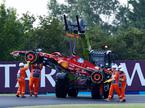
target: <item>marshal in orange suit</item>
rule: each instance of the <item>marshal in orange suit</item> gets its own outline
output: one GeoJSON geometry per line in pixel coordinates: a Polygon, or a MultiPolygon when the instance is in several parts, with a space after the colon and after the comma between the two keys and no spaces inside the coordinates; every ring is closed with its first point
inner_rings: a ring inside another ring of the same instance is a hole
{"type": "Polygon", "coordinates": [[[40,64],[36,63],[34,64],[32,64],[31,67],[31,72],[29,81],[29,85],[30,97],[31,95],[32,97],[33,93],[36,98],[38,95],[38,91],[40,83],[41,69],[42,71],[43,65],[44,64],[40,64]]]}
{"type": "Polygon", "coordinates": [[[26,84],[25,80],[26,74],[26,70],[28,69],[29,63],[28,61],[26,66],[24,66],[24,63],[19,63],[19,66],[20,68],[17,74],[17,80],[19,85],[16,96],[19,97],[21,93],[21,97],[24,98],[25,98],[24,94],[25,95],[26,84]]]}
{"type": "Polygon", "coordinates": [[[125,75],[124,71],[122,67],[120,70],[120,78],[119,79],[121,86],[120,88],[121,94],[122,99],[119,101],[124,102],[126,101],[125,95],[126,83],[126,73],[125,75]]]}
{"type": "Polygon", "coordinates": [[[119,87],[119,72],[117,70],[117,65],[113,65],[112,68],[112,75],[111,79],[110,79],[107,81],[105,82],[111,82],[111,84],[108,97],[107,100],[108,101],[109,101],[113,98],[112,97],[115,90],[120,100],[121,98],[121,93],[119,87]]]}

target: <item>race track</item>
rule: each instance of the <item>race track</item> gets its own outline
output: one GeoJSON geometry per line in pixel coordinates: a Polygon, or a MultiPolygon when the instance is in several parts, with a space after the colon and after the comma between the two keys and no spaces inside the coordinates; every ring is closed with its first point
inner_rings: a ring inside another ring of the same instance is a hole
{"type": "MultiPolygon", "coordinates": [[[[57,98],[53,95],[39,95],[39,97],[37,98],[33,97],[29,97],[28,94],[26,98],[18,98],[13,95],[14,96],[0,96],[0,108],[4,108],[20,106],[27,106],[44,105],[48,105],[65,104],[105,104],[112,103],[116,104],[114,103],[119,103],[117,96],[115,96],[113,100],[110,102],[106,102],[105,100],[101,99],[97,100],[95,99],[91,99],[91,97],[86,95],[82,96],[82,95],[76,98],[71,98],[69,97],[64,99],[60,98],[57,98]]],[[[127,95],[127,102],[124,104],[129,103],[145,103],[145,95],[127,95]]]]}

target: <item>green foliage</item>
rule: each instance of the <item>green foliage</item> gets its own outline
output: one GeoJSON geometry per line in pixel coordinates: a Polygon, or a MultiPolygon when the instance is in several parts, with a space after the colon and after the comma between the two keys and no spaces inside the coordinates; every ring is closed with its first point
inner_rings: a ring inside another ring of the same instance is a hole
{"type": "Polygon", "coordinates": [[[97,26],[93,26],[95,27],[88,28],[90,29],[88,30],[86,35],[89,37],[90,43],[93,49],[102,49],[102,45],[103,47],[106,43],[107,38],[109,38],[109,36],[107,36],[107,34],[102,31],[101,27],[97,26]]]}
{"type": "Polygon", "coordinates": [[[119,5],[119,2],[116,0],[66,0],[67,3],[65,4],[58,4],[56,0],[50,0],[50,3],[48,4],[48,8],[50,11],[51,9],[50,14],[56,17],[59,17],[63,15],[63,14],[67,14],[69,17],[74,18],[75,18],[76,15],[81,15],[85,20],[86,18],[86,20],[88,24],[88,26],[91,26],[93,24],[98,24],[102,25],[101,14],[104,15],[111,16],[112,13],[116,12],[117,9],[119,5]]]}
{"type": "Polygon", "coordinates": [[[128,28],[129,27],[135,27],[141,29],[145,29],[145,12],[144,14],[145,6],[145,0],[128,0],[128,4],[125,5],[127,6],[121,6],[117,9],[120,11],[117,12],[116,19],[115,18],[114,23],[117,27],[117,28],[120,27],[128,28]]]}
{"type": "Polygon", "coordinates": [[[60,23],[58,19],[46,17],[41,17],[40,20],[40,28],[39,26],[36,30],[35,28],[35,32],[32,38],[32,44],[34,47],[35,48],[41,48],[46,49],[44,50],[50,53],[56,51],[67,53],[67,47],[66,43],[67,44],[64,37],[63,25],[60,23]]]}
{"type": "Polygon", "coordinates": [[[132,5],[133,8],[132,11],[129,12],[128,17],[132,26],[136,27],[140,29],[145,29],[145,12],[144,14],[145,6],[145,0],[129,0],[129,4],[132,5]]]}
{"type": "Polygon", "coordinates": [[[145,32],[142,30],[140,30],[136,28],[129,28],[126,30],[122,31],[118,31],[118,32],[117,36],[111,37],[113,38],[109,40],[111,48],[118,56],[118,59],[134,59],[132,60],[139,59],[144,59],[145,57],[145,49],[144,51],[145,45],[145,32]]]}
{"type": "Polygon", "coordinates": [[[21,18],[18,19],[17,14],[15,9],[11,8],[7,9],[4,4],[0,5],[0,49],[1,53],[0,54],[0,60],[14,60],[9,53],[15,50],[30,50],[38,48],[42,48],[46,52],[50,53],[58,51],[66,55],[70,55],[71,53],[69,49],[69,40],[75,41],[72,39],[65,37],[64,26],[61,15],[66,14],[73,19],[77,14],[82,16],[88,23],[88,27],[86,32],[86,36],[89,42],[85,39],[77,39],[76,48],[77,55],[81,56],[85,53],[83,48],[87,49],[90,43],[92,49],[98,50],[101,49],[103,45],[108,45],[112,51],[113,51],[118,55],[118,59],[145,59],[145,17],[144,12],[145,4],[144,0],[129,0],[129,4],[132,5],[133,9],[119,5],[117,0],[67,0],[67,4],[58,4],[56,0],[50,0],[48,7],[50,16],[39,17],[40,22],[37,28],[33,26],[36,19],[34,16],[29,13],[23,14],[21,18]],[[100,16],[103,15],[109,16],[114,13],[116,14],[116,18],[113,23],[115,25],[113,26],[103,22],[100,16]],[[86,45],[83,44],[86,43],[86,45]]]}
{"type": "Polygon", "coordinates": [[[21,37],[23,34],[22,30],[23,28],[21,24],[17,19],[16,15],[16,11],[13,9],[7,9],[6,10],[5,5],[2,4],[0,7],[0,52],[1,50],[0,56],[0,60],[7,60],[11,59],[11,55],[10,57],[9,52],[16,48],[17,48],[21,47],[18,45],[20,44],[22,40],[21,41],[21,37]]]}

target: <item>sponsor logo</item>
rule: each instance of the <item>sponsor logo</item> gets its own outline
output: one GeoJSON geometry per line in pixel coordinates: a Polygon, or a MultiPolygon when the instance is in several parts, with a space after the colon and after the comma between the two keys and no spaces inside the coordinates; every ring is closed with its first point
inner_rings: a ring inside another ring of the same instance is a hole
{"type": "Polygon", "coordinates": [[[143,72],[141,68],[140,63],[135,63],[134,68],[133,66],[133,70],[129,76],[129,73],[127,67],[125,63],[120,63],[120,64],[124,69],[125,75],[126,73],[127,80],[127,84],[128,86],[132,86],[133,85],[132,81],[133,82],[134,79],[135,81],[135,75],[138,75],[139,80],[141,85],[139,86],[145,86],[145,80],[143,72]]]}
{"type": "MultiPolygon", "coordinates": [[[[124,69],[124,71],[127,77],[127,91],[141,91],[145,90],[145,74],[144,69],[145,65],[145,61],[117,61],[117,64],[120,64],[124,69]]],[[[18,62],[0,62],[0,92],[15,92],[18,86],[17,80],[17,73],[19,68],[18,67],[18,62]]],[[[41,74],[40,91],[43,92],[54,92],[55,82],[55,78],[56,70],[47,68],[48,67],[43,67],[41,74]]],[[[27,78],[26,76],[27,88],[27,92],[28,90],[28,81],[30,77],[30,70],[27,70],[26,72],[27,78]]]]}
{"type": "MultiPolygon", "coordinates": [[[[55,88],[55,81],[53,77],[53,76],[56,72],[56,70],[52,69],[51,70],[49,74],[45,73],[46,70],[44,66],[41,72],[41,80],[40,87],[46,87],[46,85],[45,81],[48,80],[53,88],[54,86],[55,88]]],[[[10,77],[11,79],[10,72],[11,74],[10,68],[15,68],[16,66],[16,64],[0,64],[0,68],[4,68],[4,88],[10,88],[11,87],[10,84],[10,77]]],[[[25,80],[29,80],[30,76],[30,70],[27,70],[26,72],[27,76],[25,80]]],[[[17,83],[15,87],[19,86],[18,85],[17,83]]],[[[17,73],[18,71],[18,70],[17,68],[17,72],[14,73],[17,73]]]]}

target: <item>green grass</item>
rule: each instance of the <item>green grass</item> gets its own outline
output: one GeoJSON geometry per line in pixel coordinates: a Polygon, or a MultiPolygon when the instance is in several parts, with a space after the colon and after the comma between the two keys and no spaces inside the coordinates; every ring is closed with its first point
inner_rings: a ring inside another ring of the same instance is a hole
{"type": "Polygon", "coordinates": [[[15,96],[17,94],[0,94],[0,96],[15,96]]]}
{"type": "Polygon", "coordinates": [[[145,104],[124,104],[118,103],[120,104],[73,104],[69,105],[71,104],[67,105],[68,104],[62,105],[47,105],[35,106],[31,106],[17,107],[14,108],[145,108],[145,104]]]}

